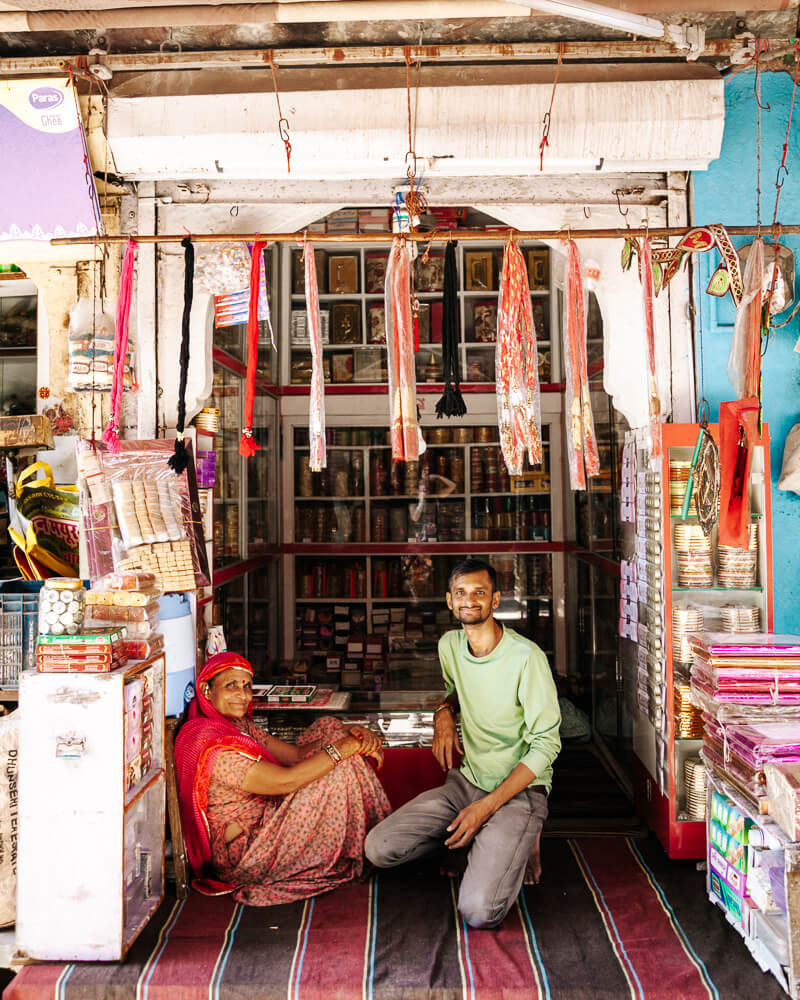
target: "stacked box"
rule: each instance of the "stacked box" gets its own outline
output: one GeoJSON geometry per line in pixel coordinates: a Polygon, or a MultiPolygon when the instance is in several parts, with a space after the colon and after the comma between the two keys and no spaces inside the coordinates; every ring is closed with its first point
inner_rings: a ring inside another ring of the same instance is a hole
{"type": "Polygon", "coordinates": [[[52,635],[40,636],[37,643],[37,671],[44,673],[78,672],[91,673],[106,673],[126,664],[127,658],[124,647],[124,631],[119,628],[96,633],[69,635],[52,635]]]}

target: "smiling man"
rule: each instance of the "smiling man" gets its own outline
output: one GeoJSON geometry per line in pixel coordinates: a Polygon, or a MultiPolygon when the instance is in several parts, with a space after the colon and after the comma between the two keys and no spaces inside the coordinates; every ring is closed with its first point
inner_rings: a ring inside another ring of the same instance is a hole
{"type": "Polygon", "coordinates": [[[439,654],[447,695],[434,714],[433,754],[448,773],[444,786],[425,792],[388,817],[368,834],[365,846],[368,859],[378,867],[393,867],[444,846],[453,851],[469,848],[469,857],[459,892],[458,909],[472,927],[491,928],[500,924],[517,897],[524,878],[526,865],[540,834],[552,780],[552,764],[560,749],[560,714],[554,681],[545,655],[536,644],[498,623],[493,616],[501,599],[493,567],[478,559],[466,559],[451,570],[446,597],[448,606],[462,627],[444,634],[439,643],[439,654]],[[456,718],[461,713],[463,752],[458,739],[456,718]],[[464,753],[460,768],[456,769],[457,754],[464,753]]]}

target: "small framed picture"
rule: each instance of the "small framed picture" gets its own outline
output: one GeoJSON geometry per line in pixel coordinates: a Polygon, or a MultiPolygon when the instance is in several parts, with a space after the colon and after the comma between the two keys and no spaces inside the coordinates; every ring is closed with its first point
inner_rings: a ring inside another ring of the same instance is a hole
{"type": "MultiPolygon", "coordinates": [[[[305,292],[305,267],[302,250],[292,250],[292,294],[302,296],[305,292]]],[[[323,294],[327,292],[327,282],[326,265],[327,253],[323,250],[315,249],[315,267],[317,274],[318,293],[323,294]]]]}
{"type": "Polygon", "coordinates": [[[366,292],[372,294],[383,293],[385,290],[385,282],[386,270],[388,262],[388,255],[376,252],[366,253],[365,278],[366,292]]]}
{"type": "Polygon", "coordinates": [[[330,294],[352,294],[358,292],[358,269],[359,260],[357,256],[351,256],[331,255],[328,260],[328,288],[330,294]]]}
{"type": "Polygon", "coordinates": [[[491,251],[466,251],[465,256],[465,286],[467,290],[492,290],[494,286],[493,263],[493,256],[491,251]]]}
{"type": "Polygon", "coordinates": [[[492,343],[496,342],[497,318],[497,303],[492,301],[486,302],[474,302],[473,309],[473,337],[475,342],[482,343],[492,343]]]}
{"type": "Polygon", "coordinates": [[[353,381],[354,367],[354,360],[352,352],[344,352],[331,354],[331,369],[332,381],[335,383],[345,383],[353,381]]]}
{"type": "Polygon", "coordinates": [[[416,265],[416,290],[420,292],[435,292],[443,290],[444,280],[444,253],[431,253],[426,262],[422,256],[418,258],[416,265]]]}
{"type": "Polygon", "coordinates": [[[426,344],[431,342],[431,303],[427,302],[422,302],[419,305],[418,316],[419,344],[426,344]]]}
{"type": "Polygon", "coordinates": [[[545,249],[528,250],[528,270],[529,286],[531,291],[548,291],[550,278],[549,271],[549,251],[545,249]]]}
{"type": "Polygon", "coordinates": [[[376,303],[368,305],[368,322],[367,339],[370,344],[386,344],[385,316],[385,305],[376,303]]]}
{"type": "Polygon", "coordinates": [[[354,344],[361,343],[361,307],[359,303],[337,303],[332,306],[331,313],[331,343],[336,344],[354,344]]]}

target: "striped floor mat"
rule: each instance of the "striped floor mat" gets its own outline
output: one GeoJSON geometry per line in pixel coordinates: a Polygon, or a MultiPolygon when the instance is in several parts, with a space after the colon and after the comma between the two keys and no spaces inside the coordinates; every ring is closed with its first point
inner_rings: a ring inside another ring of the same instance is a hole
{"type": "Polygon", "coordinates": [[[428,867],[381,872],[369,880],[308,901],[263,909],[242,907],[225,898],[210,899],[193,894],[187,901],[167,900],[122,964],[47,964],[25,967],[3,993],[4,1000],[287,1000],[567,1000],[598,998],[660,998],[664,1000],[754,997],[766,1000],[785,996],[774,980],[759,971],[739,937],[705,896],[703,877],[692,862],[669,862],[655,841],[620,838],[547,839],[544,844],[545,875],[540,886],[526,888],[498,931],[476,931],[465,926],[455,910],[457,884],[428,867]]]}

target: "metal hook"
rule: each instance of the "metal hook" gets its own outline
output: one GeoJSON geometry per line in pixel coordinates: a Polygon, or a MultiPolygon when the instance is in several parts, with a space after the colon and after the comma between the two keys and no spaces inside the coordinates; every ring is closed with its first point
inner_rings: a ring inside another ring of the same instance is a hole
{"type": "Polygon", "coordinates": [[[621,216],[624,218],[630,213],[628,208],[623,212],[620,199],[622,193],[621,189],[615,189],[612,193],[615,195],[617,203],[618,210],[621,216]]]}
{"type": "Polygon", "coordinates": [[[239,205],[232,205],[229,211],[230,217],[237,217],[239,213],[239,205]]]}
{"type": "Polygon", "coordinates": [[[583,212],[584,216],[587,220],[590,219],[591,215],[591,210],[588,206],[583,206],[583,212]]]}

